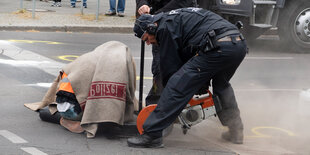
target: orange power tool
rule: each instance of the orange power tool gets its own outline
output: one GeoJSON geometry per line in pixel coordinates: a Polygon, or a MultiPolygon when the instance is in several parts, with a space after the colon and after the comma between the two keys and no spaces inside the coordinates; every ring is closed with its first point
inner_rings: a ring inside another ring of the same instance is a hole
{"type": "MultiPolygon", "coordinates": [[[[192,126],[197,124],[209,117],[214,116],[216,116],[216,114],[221,108],[218,97],[214,95],[213,95],[209,90],[207,94],[198,95],[194,95],[187,105],[182,111],[178,118],[182,126],[183,133],[186,134],[188,129],[192,126]]],[[[143,125],[145,121],[154,110],[155,109],[157,105],[151,105],[147,106],[141,110],[137,117],[137,128],[140,134],[143,134],[143,125]]]]}

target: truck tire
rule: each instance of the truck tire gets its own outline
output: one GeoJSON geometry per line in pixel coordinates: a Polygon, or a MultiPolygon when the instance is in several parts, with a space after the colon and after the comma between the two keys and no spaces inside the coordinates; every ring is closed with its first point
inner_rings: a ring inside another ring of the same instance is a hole
{"type": "Polygon", "coordinates": [[[283,44],[284,45],[288,45],[288,47],[290,47],[292,51],[297,52],[310,52],[310,1],[308,0],[291,0],[286,2],[285,8],[282,9],[280,13],[280,18],[278,24],[278,30],[280,39],[283,44]]]}

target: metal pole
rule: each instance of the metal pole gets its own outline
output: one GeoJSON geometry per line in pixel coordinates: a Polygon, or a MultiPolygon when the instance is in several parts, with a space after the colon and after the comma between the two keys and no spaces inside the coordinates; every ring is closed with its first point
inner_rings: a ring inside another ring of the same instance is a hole
{"type": "Polygon", "coordinates": [[[101,0],[98,0],[97,3],[97,8],[96,15],[96,19],[98,22],[99,15],[100,1],[101,0]]]}
{"type": "Polygon", "coordinates": [[[142,39],[141,42],[141,50],[140,65],[140,77],[139,92],[139,113],[142,109],[142,105],[143,91],[143,87],[144,71],[144,59],[145,47],[145,43],[142,39]]]}
{"type": "Polygon", "coordinates": [[[81,15],[83,15],[83,0],[81,0],[81,15]]]}
{"type": "Polygon", "coordinates": [[[20,0],[20,8],[22,11],[23,7],[23,0],[20,0]]]}
{"type": "Polygon", "coordinates": [[[33,0],[33,5],[32,14],[32,18],[35,19],[35,10],[36,0],[33,0]]]}

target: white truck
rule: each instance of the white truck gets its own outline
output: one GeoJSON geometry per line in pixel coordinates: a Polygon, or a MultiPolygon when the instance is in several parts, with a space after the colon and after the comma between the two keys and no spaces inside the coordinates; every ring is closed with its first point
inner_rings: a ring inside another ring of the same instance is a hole
{"type": "Polygon", "coordinates": [[[310,52],[310,0],[197,0],[199,7],[205,8],[213,11],[221,15],[226,19],[233,23],[237,21],[242,21],[244,25],[243,32],[247,40],[253,40],[262,34],[266,31],[272,28],[277,30],[278,34],[283,45],[288,45],[296,51],[301,52],[310,52]]]}

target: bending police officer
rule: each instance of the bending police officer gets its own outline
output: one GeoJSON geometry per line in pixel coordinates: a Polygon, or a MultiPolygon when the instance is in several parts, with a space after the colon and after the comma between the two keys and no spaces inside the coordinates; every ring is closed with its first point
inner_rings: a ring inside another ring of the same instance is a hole
{"type": "MultiPolygon", "coordinates": [[[[156,14],[169,11],[180,8],[191,7],[198,5],[196,3],[195,5],[195,0],[136,0],[137,11],[136,16],[138,17],[143,14],[156,14]]],[[[156,45],[152,45],[152,53],[153,57],[152,64],[153,84],[146,98],[146,105],[155,104],[157,104],[163,89],[162,80],[160,73],[160,66],[159,47],[156,45]]]]}
{"type": "Polygon", "coordinates": [[[150,15],[143,15],[137,19],[134,28],[135,35],[149,44],[158,44],[160,48],[160,67],[163,83],[165,87],[158,102],[156,109],[150,115],[146,120],[143,126],[144,134],[140,136],[127,139],[128,145],[132,147],[162,147],[162,130],[172,124],[183,109],[193,96],[196,93],[205,85],[212,81],[213,94],[217,95],[221,101],[222,111],[218,113],[219,118],[222,124],[228,127],[229,131],[222,134],[223,138],[237,144],[243,143],[243,125],[241,120],[240,113],[235,97],[233,89],[229,82],[246,55],[247,47],[245,42],[237,27],[216,14],[210,11],[197,8],[185,8],[170,11],[164,14],[162,13],[154,16],[150,15]]]}

